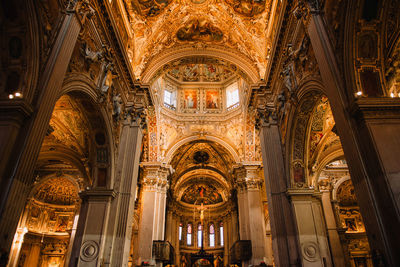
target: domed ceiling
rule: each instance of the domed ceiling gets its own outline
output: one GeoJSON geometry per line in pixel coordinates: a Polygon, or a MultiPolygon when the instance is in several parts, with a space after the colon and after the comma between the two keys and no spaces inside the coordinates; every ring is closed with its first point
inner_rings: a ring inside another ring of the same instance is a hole
{"type": "Polygon", "coordinates": [[[167,48],[196,43],[202,43],[209,46],[216,45],[235,51],[251,60],[258,69],[261,77],[264,75],[269,46],[267,35],[271,12],[271,0],[142,0],[124,0],[132,35],[128,51],[135,75],[139,78],[152,58],[167,48]]]}
{"type": "Polygon", "coordinates": [[[224,177],[226,181],[225,182],[230,180],[229,174],[234,161],[229,152],[221,145],[217,143],[204,140],[198,140],[196,141],[190,142],[184,145],[179,148],[170,164],[175,170],[174,177],[175,175],[174,183],[184,174],[193,170],[203,169],[212,171],[224,177]]]}
{"type": "Polygon", "coordinates": [[[220,59],[205,57],[198,57],[194,56],[179,59],[171,62],[163,66],[153,78],[153,80],[155,79],[164,73],[169,77],[181,83],[186,83],[184,82],[193,83],[193,82],[214,83],[223,82],[232,79],[237,74],[249,81],[249,79],[246,74],[233,64],[232,64],[220,59]]]}
{"type": "Polygon", "coordinates": [[[69,179],[62,177],[52,178],[45,181],[36,187],[33,194],[33,198],[43,203],[58,205],[73,205],[77,203],[78,197],[78,192],[77,188],[69,179]]]}

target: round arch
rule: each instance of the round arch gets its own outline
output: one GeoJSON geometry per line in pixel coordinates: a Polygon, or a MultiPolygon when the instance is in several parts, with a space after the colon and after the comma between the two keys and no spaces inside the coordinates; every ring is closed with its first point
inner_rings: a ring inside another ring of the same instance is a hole
{"type": "Polygon", "coordinates": [[[204,135],[200,139],[198,135],[194,135],[185,138],[179,141],[172,146],[167,152],[164,161],[165,163],[169,164],[173,158],[173,157],[175,153],[181,146],[185,144],[193,141],[202,140],[213,141],[221,145],[230,152],[230,154],[233,158],[235,162],[239,162],[240,160],[239,156],[233,147],[225,141],[217,137],[209,135],[204,135]]]}
{"type": "Polygon", "coordinates": [[[92,80],[85,76],[80,74],[73,73],[69,73],[64,80],[62,88],[59,93],[57,97],[57,101],[64,95],[69,95],[80,94],[77,98],[86,98],[93,104],[94,108],[98,111],[97,114],[101,119],[104,123],[104,133],[106,136],[107,142],[106,142],[109,155],[108,163],[109,167],[109,183],[107,183],[107,187],[112,187],[114,182],[114,169],[115,145],[115,141],[113,137],[113,125],[112,121],[109,116],[108,116],[104,106],[99,105],[98,101],[99,97],[99,92],[96,86],[92,80]]]}
{"type": "Polygon", "coordinates": [[[232,50],[222,47],[214,45],[209,47],[199,47],[193,48],[193,46],[187,45],[180,46],[164,50],[163,52],[153,57],[141,75],[143,84],[148,84],[153,76],[154,76],[161,67],[168,63],[177,59],[192,56],[203,56],[222,59],[235,65],[239,67],[250,79],[253,84],[257,83],[260,79],[260,75],[256,67],[249,58],[241,54],[236,51],[232,50]]]}

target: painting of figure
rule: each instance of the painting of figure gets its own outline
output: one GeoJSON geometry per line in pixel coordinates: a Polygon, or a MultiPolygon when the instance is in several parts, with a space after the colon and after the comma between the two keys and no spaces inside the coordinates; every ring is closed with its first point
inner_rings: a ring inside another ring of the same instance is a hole
{"type": "Polygon", "coordinates": [[[197,94],[197,90],[185,90],[184,95],[184,108],[187,109],[197,109],[197,102],[198,98],[197,94]]]}
{"type": "Polygon", "coordinates": [[[177,36],[178,40],[183,41],[197,41],[214,42],[218,42],[222,41],[223,35],[222,31],[218,28],[214,26],[208,21],[204,19],[192,19],[186,23],[186,25],[181,28],[177,31],[177,36]]]}
{"type": "Polygon", "coordinates": [[[171,0],[140,0],[136,1],[132,1],[132,6],[134,11],[138,14],[145,17],[153,17],[158,15],[173,1],[171,0]]]}
{"type": "Polygon", "coordinates": [[[209,81],[213,82],[220,81],[220,76],[217,70],[217,66],[216,66],[212,64],[204,64],[203,67],[205,76],[204,79],[205,81],[209,81]]]}
{"type": "Polygon", "coordinates": [[[186,81],[198,81],[199,79],[199,65],[197,64],[186,64],[183,69],[183,80],[186,81]]]}
{"type": "Polygon", "coordinates": [[[252,16],[257,15],[263,12],[265,9],[266,0],[225,0],[228,4],[232,6],[235,11],[242,15],[248,16],[252,16]]]}
{"type": "Polygon", "coordinates": [[[206,108],[209,109],[218,109],[219,107],[219,91],[217,90],[208,90],[210,91],[206,91],[206,108]]]}

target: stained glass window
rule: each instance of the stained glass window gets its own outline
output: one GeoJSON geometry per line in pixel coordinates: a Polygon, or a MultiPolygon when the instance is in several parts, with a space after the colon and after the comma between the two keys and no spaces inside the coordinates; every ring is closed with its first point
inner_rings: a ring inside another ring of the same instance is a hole
{"type": "Polygon", "coordinates": [[[221,221],[220,226],[220,245],[223,246],[224,246],[224,237],[223,228],[223,224],[221,221]]]}
{"type": "Polygon", "coordinates": [[[188,246],[192,245],[192,224],[188,224],[187,229],[187,244],[188,246]]]}
{"type": "Polygon", "coordinates": [[[209,236],[210,240],[209,241],[210,243],[210,247],[214,247],[215,245],[215,233],[214,224],[211,224],[209,230],[209,236]]]}
{"type": "Polygon", "coordinates": [[[202,226],[200,223],[198,226],[198,237],[197,235],[198,243],[198,247],[201,247],[202,243],[203,234],[201,233],[203,233],[202,226]]]}

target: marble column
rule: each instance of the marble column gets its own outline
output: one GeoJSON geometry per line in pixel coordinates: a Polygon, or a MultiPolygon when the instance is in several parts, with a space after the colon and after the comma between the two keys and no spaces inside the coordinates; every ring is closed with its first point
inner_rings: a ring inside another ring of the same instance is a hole
{"type": "Polygon", "coordinates": [[[50,50],[49,58],[41,72],[36,90],[37,94],[37,101],[33,104],[26,103],[27,99],[17,100],[5,106],[1,104],[2,115],[5,108],[7,116],[0,115],[0,120],[6,119],[9,122],[5,124],[0,122],[0,132],[1,140],[7,140],[6,143],[0,142],[1,163],[8,162],[3,169],[2,167],[0,190],[0,216],[2,219],[0,223],[0,249],[4,252],[9,252],[10,248],[19,219],[25,205],[33,179],[33,174],[36,161],[40,151],[41,145],[47,131],[52,112],[60,92],[67,68],[81,28],[80,22],[74,10],[67,10],[64,14],[57,34],[56,34],[53,47],[50,50]]]}
{"type": "Polygon", "coordinates": [[[345,84],[336,56],[325,21],[324,15],[317,1],[308,0],[308,6],[311,14],[306,27],[317,62],[326,93],[329,99],[337,128],[354,186],[356,194],[364,221],[374,261],[378,264],[386,266],[400,266],[400,253],[398,253],[398,245],[400,238],[400,228],[392,225],[400,225],[400,186],[399,181],[400,165],[397,160],[397,156],[400,152],[400,144],[398,140],[398,133],[400,129],[400,123],[398,119],[400,115],[398,99],[384,98],[352,97],[354,90],[353,85],[345,84]]]}
{"type": "Polygon", "coordinates": [[[334,266],[346,266],[346,263],[338,231],[337,221],[334,214],[333,209],[331,202],[331,186],[324,186],[320,185],[320,190],[322,194],[321,197],[322,206],[326,223],[327,230],[332,257],[334,266]]]}
{"type": "Polygon", "coordinates": [[[260,170],[260,165],[246,165],[236,170],[235,171],[237,177],[238,191],[238,201],[240,240],[251,240],[252,250],[252,257],[250,261],[244,264],[258,265],[263,261],[266,256],[266,242],[264,216],[262,205],[262,198],[260,190],[262,182],[259,174],[260,170]]]}
{"type": "Polygon", "coordinates": [[[154,240],[164,240],[166,199],[166,192],[168,188],[168,182],[167,178],[169,170],[159,164],[148,163],[142,165],[144,173],[142,184],[143,187],[141,205],[142,205],[141,218],[139,230],[139,251],[138,264],[144,261],[154,265],[156,264],[152,254],[152,245],[154,240]]]}
{"type": "Polygon", "coordinates": [[[323,266],[327,267],[332,266],[331,258],[324,220],[322,208],[320,202],[320,193],[316,193],[314,189],[289,189],[287,194],[291,197],[295,215],[299,241],[302,258],[302,266],[307,267],[318,267],[323,266]]]}
{"type": "Polygon", "coordinates": [[[107,240],[113,239],[107,245],[106,251],[111,251],[111,258],[104,261],[112,266],[127,266],[129,259],[129,255],[131,244],[134,210],[139,169],[140,152],[142,141],[142,118],[143,114],[135,112],[133,108],[122,124],[123,125],[118,153],[118,159],[116,168],[115,189],[117,195],[112,205],[112,210],[109,222],[110,226],[108,230],[111,236],[107,240]]]}
{"type": "Polygon", "coordinates": [[[107,222],[112,199],[114,199],[116,195],[114,190],[108,189],[90,189],[92,190],[87,190],[80,193],[82,200],[78,224],[76,232],[69,265],[70,267],[81,266],[99,266],[102,262],[103,253],[105,242],[107,222]]]}
{"type": "Polygon", "coordinates": [[[293,212],[286,192],[288,187],[285,172],[280,133],[277,123],[267,110],[260,112],[260,138],[263,161],[265,182],[268,201],[268,208],[270,219],[274,261],[277,266],[300,266],[299,260],[297,240],[296,235],[297,235],[295,226],[293,212]]]}

